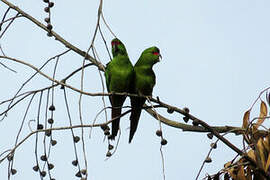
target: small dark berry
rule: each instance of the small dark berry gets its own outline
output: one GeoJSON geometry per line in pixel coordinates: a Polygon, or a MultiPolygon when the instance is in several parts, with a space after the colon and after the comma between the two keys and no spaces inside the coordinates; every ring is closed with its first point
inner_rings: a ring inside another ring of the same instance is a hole
{"type": "Polygon", "coordinates": [[[162,139],[161,141],[161,145],[166,145],[167,144],[167,140],[166,139],[162,139]]]}
{"type": "Polygon", "coordinates": [[[110,134],[108,137],[109,140],[114,140],[114,137],[110,134]]]}
{"type": "Polygon", "coordinates": [[[111,150],[115,147],[114,146],[110,144],[109,143],[108,149],[111,150]]]}
{"type": "Polygon", "coordinates": [[[47,24],[47,29],[51,31],[53,27],[51,24],[47,24]]]}
{"type": "Polygon", "coordinates": [[[48,164],[48,169],[50,170],[54,168],[54,165],[52,164],[48,164]]]}
{"type": "Polygon", "coordinates": [[[11,174],[13,175],[17,173],[17,170],[15,169],[11,169],[11,174]]]}
{"type": "Polygon", "coordinates": [[[82,177],[81,172],[80,171],[76,173],[75,176],[78,177],[82,177]]]}
{"type": "Polygon", "coordinates": [[[105,131],[106,130],[108,126],[103,124],[103,125],[100,126],[103,131],[105,131]]]}
{"type": "Polygon", "coordinates": [[[186,123],[190,120],[189,119],[187,116],[184,116],[183,119],[186,123]]]}
{"type": "Polygon", "coordinates": [[[208,133],[207,136],[210,140],[211,139],[213,138],[213,134],[212,133],[208,133]]]}
{"type": "Polygon", "coordinates": [[[50,22],[50,18],[48,17],[44,19],[46,23],[49,23],[50,22]]]}
{"type": "Polygon", "coordinates": [[[77,160],[73,160],[72,163],[72,165],[77,166],[78,165],[78,161],[77,160]]]}
{"type": "Polygon", "coordinates": [[[110,132],[107,128],[104,132],[104,135],[108,136],[109,134],[110,136],[110,132]]]}
{"type": "Polygon", "coordinates": [[[53,36],[51,32],[48,32],[47,35],[48,37],[52,37],[53,36]]]}
{"type": "Polygon", "coordinates": [[[54,6],[54,3],[53,2],[49,2],[49,6],[50,8],[54,6]]]}
{"type": "Polygon", "coordinates": [[[48,13],[49,11],[49,7],[45,7],[44,10],[44,11],[48,13]]]}
{"type": "Polygon", "coordinates": [[[55,106],[53,105],[52,104],[49,108],[50,111],[55,111],[55,106]]]}
{"type": "Polygon", "coordinates": [[[185,111],[185,113],[189,114],[190,111],[189,108],[185,107],[184,106],[183,111],[185,111]]]}
{"type": "Polygon", "coordinates": [[[73,139],[75,143],[79,142],[80,141],[80,137],[78,136],[74,136],[73,139]]]}
{"type": "Polygon", "coordinates": [[[82,169],[81,172],[84,176],[85,175],[87,171],[86,169],[82,169]]]}
{"type": "Polygon", "coordinates": [[[192,126],[198,126],[199,124],[200,123],[196,120],[193,120],[192,124],[194,125],[192,126]]]}
{"type": "Polygon", "coordinates": [[[170,114],[172,114],[174,112],[173,108],[167,108],[167,112],[170,114]]]}
{"type": "Polygon", "coordinates": [[[49,124],[53,124],[54,122],[55,121],[51,118],[49,118],[48,121],[49,124]]]}
{"type": "Polygon", "coordinates": [[[156,133],[156,135],[160,137],[161,135],[162,137],[162,131],[161,130],[157,130],[156,133]]]}
{"type": "Polygon", "coordinates": [[[39,130],[44,128],[42,124],[38,124],[37,127],[38,131],[39,130]]]}
{"type": "Polygon", "coordinates": [[[47,161],[47,159],[46,155],[42,155],[40,159],[43,161],[47,161]]]}
{"type": "Polygon", "coordinates": [[[209,157],[208,156],[205,160],[206,163],[211,163],[212,161],[213,160],[209,157]]]}
{"type": "Polygon", "coordinates": [[[33,167],[33,170],[37,172],[39,169],[39,167],[37,165],[33,167]]]}
{"type": "Polygon", "coordinates": [[[107,157],[111,157],[111,155],[112,155],[110,151],[109,150],[106,154],[107,157]]]}
{"type": "Polygon", "coordinates": [[[63,85],[61,85],[60,89],[64,89],[65,86],[63,85]]]}
{"type": "Polygon", "coordinates": [[[50,135],[51,137],[51,130],[46,130],[45,133],[45,135],[49,137],[50,135]]]}
{"type": "Polygon", "coordinates": [[[44,177],[46,176],[46,171],[41,171],[40,174],[43,178],[44,177]]]}
{"type": "Polygon", "coordinates": [[[9,160],[7,161],[12,161],[14,156],[12,155],[14,154],[10,154],[11,155],[8,155],[7,159],[9,160]]]}
{"type": "Polygon", "coordinates": [[[57,141],[55,140],[51,140],[52,147],[53,146],[57,144],[57,141]]]}
{"type": "Polygon", "coordinates": [[[214,150],[215,149],[217,148],[217,144],[215,143],[211,143],[210,147],[211,146],[214,150]]]}

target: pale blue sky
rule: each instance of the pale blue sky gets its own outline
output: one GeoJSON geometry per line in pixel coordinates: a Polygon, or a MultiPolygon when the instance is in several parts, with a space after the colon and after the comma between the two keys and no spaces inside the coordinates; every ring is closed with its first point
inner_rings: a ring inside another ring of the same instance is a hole
{"type": "MultiPolygon", "coordinates": [[[[270,10],[270,1],[263,0],[216,1],[212,0],[166,1],[143,0],[129,1],[120,0],[108,1],[104,0],[103,11],[105,18],[113,31],[125,44],[132,62],[135,63],[142,51],[146,48],[154,45],[159,47],[163,57],[162,61],[155,66],[157,81],[153,95],[167,103],[182,108],[186,106],[190,108],[192,114],[212,125],[224,125],[241,126],[243,113],[247,110],[258,96],[259,92],[270,85],[269,71],[270,45],[270,28],[269,24],[270,10]]],[[[123,117],[121,123],[121,137],[117,152],[109,160],[104,161],[108,143],[103,142],[102,131],[98,128],[93,130],[92,138],[88,139],[88,129],[85,133],[87,148],[89,179],[99,180],[108,179],[127,179],[131,180],[144,179],[162,179],[162,171],[159,138],[154,134],[158,127],[158,122],[149,115],[143,111],[140,121],[139,126],[132,143],[128,144],[128,129],[129,123],[128,116],[123,117]]],[[[165,171],[167,180],[181,179],[194,179],[210,147],[211,141],[202,133],[188,133],[163,125],[164,136],[168,141],[168,145],[163,148],[165,160],[165,171]]],[[[6,55],[24,60],[37,66],[41,65],[49,58],[64,50],[63,45],[46,36],[46,32],[38,28],[26,19],[19,18],[0,41],[2,47],[6,55]]],[[[53,30],[73,44],[86,51],[92,38],[97,16],[98,1],[87,1],[57,1],[52,9],[52,18],[53,30]]],[[[56,179],[75,179],[74,175],[77,169],[71,165],[74,155],[70,131],[60,131],[53,134],[58,143],[52,150],[51,159],[56,166],[51,172],[56,179]]],[[[15,159],[15,167],[18,172],[12,179],[39,179],[39,175],[31,169],[35,165],[34,150],[34,136],[18,149],[15,159]]],[[[0,78],[3,86],[1,92],[0,101],[10,98],[19,87],[19,83],[23,82],[34,72],[27,68],[1,60],[4,63],[17,70],[17,75],[1,67],[0,78]]],[[[9,115],[7,119],[0,123],[0,132],[1,152],[12,147],[27,104],[19,104],[9,115]]],[[[233,151],[219,143],[217,148],[212,155],[213,162],[206,165],[200,177],[201,180],[207,172],[212,174],[221,169],[226,162],[236,155],[233,151]]],[[[57,78],[61,79],[82,64],[83,57],[70,53],[62,57],[59,62],[57,78]]],[[[85,123],[92,122],[97,112],[102,109],[102,102],[100,97],[84,97],[83,115],[85,123]]],[[[18,2],[13,0],[20,8],[43,22],[46,14],[43,10],[45,3],[32,0],[18,2]]],[[[95,67],[86,68],[85,81],[85,91],[92,92],[102,92],[99,74],[95,67]]],[[[56,88],[56,103],[55,126],[64,126],[69,124],[65,111],[62,91],[56,88]]],[[[78,112],[78,96],[69,90],[70,103],[74,123],[79,123],[78,112]]],[[[95,43],[100,59],[104,65],[110,60],[99,35],[95,43]]],[[[33,80],[32,86],[27,86],[26,90],[51,85],[48,80],[42,78],[33,80]]],[[[182,122],[182,116],[177,114],[167,115],[166,111],[158,111],[170,119],[182,122]]],[[[241,146],[241,136],[230,135],[226,138],[241,146]]],[[[108,44],[113,37],[102,23],[102,28],[108,44]]],[[[6,177],[7,161],[0,165],[0,173],[2,177],[6,177]]],[[[33,106],[26,121],[36,118],[37,108],[33,106]]],[[[79,88],[79,73],[69,83],[79,88]]],[[[8,6],[0,2],[0,17],[8,6]]],[[[52,74],[54,64],[50,64],[45,72],[52,74]]],[[[25,123],[22,138],[30,132],[25,123]]],[[[97,122],[101,122],[105,119],[101,115],[97,122]]],[[[34,103],[37,105],[38,96],[34,103]]]]}

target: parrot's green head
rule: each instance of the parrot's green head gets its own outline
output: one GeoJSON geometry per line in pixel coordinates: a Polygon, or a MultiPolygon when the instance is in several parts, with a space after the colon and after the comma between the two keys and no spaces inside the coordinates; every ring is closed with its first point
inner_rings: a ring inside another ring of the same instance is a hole
{"type": "Polygon", "coordinates": [[[115,38],[111,41],[112,49],[112,51],[113,57],[117,56],[119,54],[126,55],[127,53],[126,49],[124,45],[119,39],[115,38]]]}
{"type": "Polygon", "coordinates": [[[153,65],[158,62],[159,62],[162,57],[160,53],[160,51],[157,47],[153,46],[155,47],[151,47],[144,50],[141,55],[140,60],[141,58],[143,62],[141,63],[146,64],[153,65]]]}

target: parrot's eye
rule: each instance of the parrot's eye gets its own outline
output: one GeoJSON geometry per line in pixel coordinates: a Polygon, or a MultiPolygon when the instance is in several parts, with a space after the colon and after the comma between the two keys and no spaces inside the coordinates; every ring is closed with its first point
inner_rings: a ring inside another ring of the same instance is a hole
{"type": "Polygon", "coordinates": [[[153,55],[159,55],[159,52],[152,52],[153,55]]]}

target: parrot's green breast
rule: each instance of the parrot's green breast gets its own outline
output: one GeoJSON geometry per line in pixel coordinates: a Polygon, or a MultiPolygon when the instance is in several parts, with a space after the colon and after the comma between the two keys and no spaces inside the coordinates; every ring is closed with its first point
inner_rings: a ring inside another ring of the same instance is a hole
{"type": "Polygon", "coordinates": [[[137,93],[141,95],[145,95],[147,96],[152,95],[152,91],[154,86],[155,86],[155,75],[152,69],[146,69],[138,67],[138,68],[135,67],[136,78],[135,79],[135,88],[137,93]]]}
{"type": "Polygon", "coordinates": [[[131,80],[132,82],[133,71],[133,67],[127,56],[117,56],[108,64],[107,69],[105,75],[106,75],[107,87],[110,92],[120,92],[118,93],[125,92],[129,92],[130,86],[131,80]]]}

